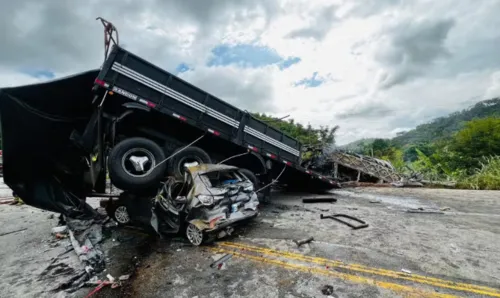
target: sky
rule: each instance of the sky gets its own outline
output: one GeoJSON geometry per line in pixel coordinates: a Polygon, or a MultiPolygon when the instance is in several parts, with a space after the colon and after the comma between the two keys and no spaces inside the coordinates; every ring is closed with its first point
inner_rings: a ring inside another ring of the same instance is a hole
{"type": "Polygon", "coordinates": [[[341,126],[337,134],[337,144],[344,144],[361,138],[390,137],[433,119],[470,106],[480,100],[500,96],[500,0],[416,1],[390,0],[176,0],[90,0],[86,1],[66,0],[0,0],[0,87],[20,85],[54,79],[100,67],[104,58],[103,27],[95,18],[100,16],[112,22],[118,29],[121,46],[244,110],[271,114],[280,117],[287,115],[305,125],[341,126]]]}

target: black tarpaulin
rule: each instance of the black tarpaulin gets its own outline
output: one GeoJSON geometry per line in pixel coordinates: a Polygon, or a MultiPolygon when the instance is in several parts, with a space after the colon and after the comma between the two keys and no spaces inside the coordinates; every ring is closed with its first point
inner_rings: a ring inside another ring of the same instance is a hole
{"type": "Polygon", "coordinates": [[[95,70],[68,77],[44,83],[11,88],[0,89],[0,114],[2,134],[4,182],[16,192],[23,200],[27,204],[43,209],[60,213],[73,218],[89,218],[95,216],[95,211],[84,202],[86,192],[83,181],[83,175],[85,168],[85,162],[81,152],[70,140],[70,134],[75,130],[82,132],[92,113],[92,88],[99,71],[95,70]]]}

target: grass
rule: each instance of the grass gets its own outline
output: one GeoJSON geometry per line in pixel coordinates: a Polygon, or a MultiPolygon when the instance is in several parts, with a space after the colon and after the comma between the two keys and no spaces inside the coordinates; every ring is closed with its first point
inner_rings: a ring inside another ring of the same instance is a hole
{"type": "Polygon", "coordinates": [[[481,163],[481,167],[477,169],[475,174],[471,176],[460,179],[457,183],[458,188],[468,189],[487,190],[500,190],[500,156],[493,156],[495,157],[485,158],[484,162],[481,163]]]}

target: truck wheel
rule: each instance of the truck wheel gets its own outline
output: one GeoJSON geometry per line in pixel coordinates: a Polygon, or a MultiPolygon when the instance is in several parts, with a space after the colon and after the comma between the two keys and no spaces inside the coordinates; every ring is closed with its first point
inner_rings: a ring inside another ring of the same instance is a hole
{"type": "MultiPolygon", "coordinates": [[[[183,179],[185,170],[184,169],[187,164],[208,164],[212,163],[210,156],[202,149],[198,147],[191,146],[191,147],[186,148],[171,158],[168,162],[168,166],[167,168],[168,174],[174,176],[178,179],[183,179]]],[[[174,154],[180,150],[181,149],[174,151],[174,154]]]]}
{"type": "Polygon", "coordinates": [[[246,176],[253,184],[254,186],[254,190],[257,190],[259,186],[260,182],[256,175],[251,171],[247,169],[241,168],[240,167],[240,172],[246,176]]]}
{"type": "Polygon", "coordinates": [[[108,164],[110,180],[117,188],[124,190],[132,191],[144,189],[158,184],[163,177],[167,164],[163,163],[158,166],[165,158],[163,151],[155,142],[144,138],[134,137],[125,140],[119,143],[110,151],[108,164]]]}

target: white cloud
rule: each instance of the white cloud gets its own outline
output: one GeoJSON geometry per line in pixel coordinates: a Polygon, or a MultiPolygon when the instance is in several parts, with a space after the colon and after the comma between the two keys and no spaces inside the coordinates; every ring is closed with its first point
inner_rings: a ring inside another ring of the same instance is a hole
{"type": "Polygon", "coordinates": [[[491,75],[491,82],[487,90],[486,91],[484,98],[487,99],[493,98],[496,97],[500,97],[500,71],[496,72],[491,75]]]}
{"type": "Polygon", "coordinates": [[[102,61],[102,27],[94,18],[100,15],[109,19],[118,27],[121,43],[131,51],[170,71],[182,62],[194,69],[182,74],[183,78],[242,108],[279,115],[289,114],[303,124],[341,126],[338,135],[340,144],[364,137],[389,137],[418,124],[468,106],[481,99],[500,95],[500,60],[497,55],[500,36],[499,0],[432,1],[367,0],[240,0],[187,1],[175,0],[146,0],[142,2],[113,0],[104,5],[102,0],[83,2],[21,0],[4,2],[0,14],[0,81],[2,85],[25,84],[40,81],[20,72],[27,67],[50,70],[59,76],[98,67],[102,61]],[[272,48],[282,57],[300,57],[301,61],[284,70],[274,66],[259,68],[240,68],[233,66],[206,67],[206,63],[216,45],[250,43],[272,48]],[[295,83],[315,74],[325,82],[316,88],[295,87],[295,83]]]}

